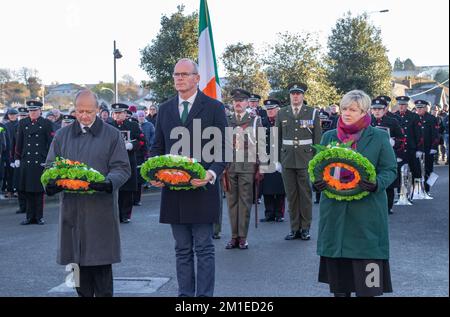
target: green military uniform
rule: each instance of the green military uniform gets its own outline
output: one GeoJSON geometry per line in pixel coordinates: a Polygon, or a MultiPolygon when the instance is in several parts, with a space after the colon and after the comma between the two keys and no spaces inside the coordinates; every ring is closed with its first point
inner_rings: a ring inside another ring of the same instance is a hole
{"type": "MultiPolygon", "coordinates": [[[[278,129],[279,140],[279,157],[282,168],[282,175],[289,207],[291,231],[291,234],[286,238],[287,240],[296,239],[301,237],[301,230],[307,230],[307,239],[309,239],[309,230],[312,218],[312,193],[307,170],[309,161],[313,158],[314,152],[312,145],[320,143],[321,135],[321,127],[319,113],[316,109],[303,104],[299,109],[298,114],[295,115],[292,105],[279,110],[275,125],[278,129]]],[[[306,87],[302,91],[306,91],[306,87]]]]}
{"type": "Polygon", "coordinates": [[[249,142],[256,143],[256,134],[257,128],[262,127],[259,117],[250,114],[245,111],[239,121],[236,114],[227,117],[229,126],[235,128],[240,127],[244,132],[247,128],[251,131],[249,136],[241,139],[242,132],[237,132],[233,144],[233,161],[228,168],[227,172],[230,186],[229,190],[226,194],[229,212],[231,231],[232,229],[232,239],[243,240],[247,239],[251,210],[253,202],[253,191],[255,171],[258,165],[248,158],[249,142]],[[239,162],[236,158],[236,152],[240,150],[244,150],[244,162],[239,162]]]}

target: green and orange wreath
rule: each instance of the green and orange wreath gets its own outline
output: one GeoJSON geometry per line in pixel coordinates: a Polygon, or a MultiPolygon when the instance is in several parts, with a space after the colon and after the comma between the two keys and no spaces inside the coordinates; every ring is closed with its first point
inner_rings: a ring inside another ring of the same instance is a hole
{"type": "Polygon", "coordinates": [[[102,182],[106,179],[101,173],[83,163],[66,159],[57,156],[55,162],[52,163],[51,167],[45,170],[41,177],[41,182],[44,187],[52,180],[54,180],[58,186],[63,187],[65,192],[84,194],[91,194],[96,191],[89,189],[89,184],[92,182],[102,182]]]}
{"type": "Polygon", "coordinates": [[[159,181],[163,183],[172,190],[189,190],[194,188],[190,183],[192,179],[204,179],[206,175],[206,172],[202,165],[194,159],[183,156],[166,154],[168,155],[156,156],[149,159],[141,166],[141,176],[147,181],[159,181]]]}
{"type": "Polygon", "coordinates": [[[327,188],[324,190],[324,194],[329,198],[341,201],[349,201],[362,199],[370,193],[360,188],[359,183],[364,180],[372,182],[376,182],[376,170],[372,163],[366,158],[350,148],[351,143],[340,144],[336,142],[332,142],[328,146],[318,145],[313,145],[317,153],[309,163],[308,170],[311,182],[322,180],[327,184],[327,188]],[[350,175],[349,181],[345,182],[336,178],[331,174],[338,168],[350,175]]]}

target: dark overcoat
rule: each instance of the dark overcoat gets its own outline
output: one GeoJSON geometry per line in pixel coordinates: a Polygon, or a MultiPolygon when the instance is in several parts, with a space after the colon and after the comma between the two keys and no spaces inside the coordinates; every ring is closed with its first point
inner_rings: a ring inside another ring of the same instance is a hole
{"type": "Polygon", "coordinates": [[[222,103],[198,91],[196,98],[184,125],[181,121],[178,105],[178,95],[161,105],[158,113],[155,134],[155,139],[151,149],[150,156],[169,154],[185,154],[185,147],[176,153],[171,153],[171,149],[181,138],[180,134],[171,139],[171,133],[174,128],[185,127],[186,137],[190,142],[189,151],[193,156],[194,141],[202,151],[210,139],[195,138],[193,125],[194,119],[199,119],[201,124],[200,134],[208,127],[217,127],[221,133],[220,139],[217,139],[218,145],[222,150],[221,159],[210,162],[203,161],[201,157],[197,158],[205,169],[214,171],[218,177],[213,185],[209,183],[203,188],[199,188],[187,191],[177,191],[163,188],[161,196],[160,223],[177,224],[188,224],[193,223],[200,224],[217,223],[219,218],[220,199],[219,188],[219,179],[226,165],[224,158],[225,146],[225,129],[227,122],[224,107],[222,103]]]}
{"type": "Polygon", "coordinates": [[[56,157],[60,157],[85,163],[105,176],[113,184],[113,193],[99,192],[89,195],[65,193],[60,193],[60,212],[58,234],[57,263],[64,265],[74,263],[84,266],[91,266],[104,265],[121,262],[121,255],[119,225],[118,196],[118,190],[124,184],[131,174],[127,153],[123,139],[117,129],[97,118],[89,132],[83,133],[77,121],[57,131],[46,160],[47,165],[53,163],[56,157]]]}

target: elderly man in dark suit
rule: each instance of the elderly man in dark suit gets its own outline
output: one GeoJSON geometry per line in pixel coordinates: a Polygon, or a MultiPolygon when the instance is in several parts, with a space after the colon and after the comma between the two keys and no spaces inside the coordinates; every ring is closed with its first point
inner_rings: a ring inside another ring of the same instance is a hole
{"type": "MultiPolygon", "coordinates": [[[[181,59],[175,66],[173,75],[175,88],[179,94],[160,106],[157,120],[154,143],[151,149],[151,156],[170,154],[179,154],[195,157],[207,171],[205,179],[192,179],[191,184],[197,188],[189,191],[178,191],[162,188],[160,216],[160,222],[170,224],[175,242],[177,276],[179,288],[178,296],[213,296],[215,272],[215,263],[214,246],[212,241],[213,231],[213,224],[218,222],[220,203],[219,184],[218,180],[222,173],[226,164],[224,159],[225,143],[224,133],[227,123],[223,104],[205,95],[197,88],[200,78],[196,64],[188,59],[181,59]],[[194,135],[194,125],[201,124],[200,132],[209,127],[214,127],[220,130],[222,136],[212,141],[194,135]],[[221,153],[219,159],[207,160],[203,157],[197,157],[199,153],[193,153],[193,149],[202,150],[208,142],[214,142],[216,148],[213,153],[221,153]],[[180,138],[171,136],[171,132],[181,128],[185,129],[184,137],[190,140],[189,146],[175,149],[180,138]],[[197,255],[197,276],[194,267],[194,255],[197,255]],[[194,146],[196,142],[201,143],[199,147],[194,146]]],[[[152,181],[153,186],[164,187],[162,183],[152,181]]]]}

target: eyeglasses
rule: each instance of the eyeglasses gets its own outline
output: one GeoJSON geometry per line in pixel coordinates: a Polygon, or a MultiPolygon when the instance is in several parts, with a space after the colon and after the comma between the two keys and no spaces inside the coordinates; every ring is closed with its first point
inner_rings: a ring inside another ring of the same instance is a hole
{"type": "Polygon", "coordinates": [[[181,78],[187,78],[189,76],[199,74],[194,72],[193,73],[183,72],[179,73],[173,73],[172,76],[174,78],[180,77],[181,75],[181,78]]]}

